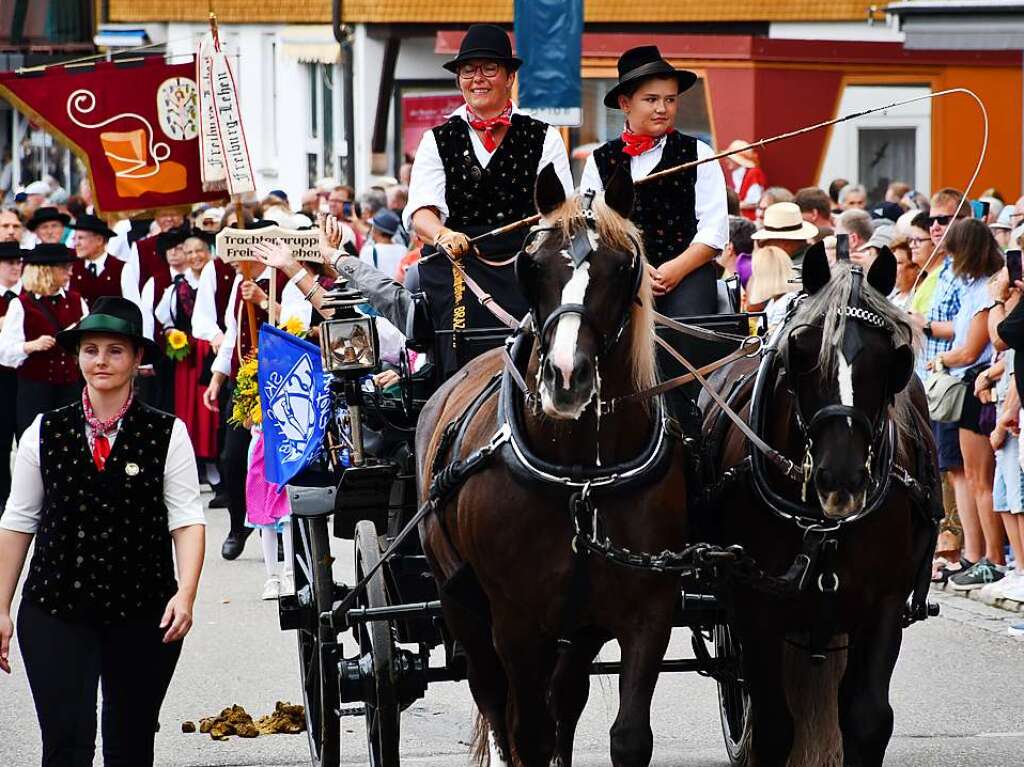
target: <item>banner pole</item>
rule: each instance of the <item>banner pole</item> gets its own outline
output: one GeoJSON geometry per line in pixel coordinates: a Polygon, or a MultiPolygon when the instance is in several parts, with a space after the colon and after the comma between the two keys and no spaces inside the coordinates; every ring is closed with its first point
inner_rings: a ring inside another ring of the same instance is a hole
{"type": "MultiPolygon", "coordinates": [[[[250,337],[254,346],[258,343],[258,331],[255,313],[255,308],[252,301],[246,299],[245,303],[250,337]]],[[[236,227],[243,230],[245,229],[244,209],[240,195],[234,195],[234,201],[236,220],[236,227]]],[[[243,279],[252,281],[256,278],[253,272],[254,262],[247,260],[241,262],[241,271],[243,279]]]]}

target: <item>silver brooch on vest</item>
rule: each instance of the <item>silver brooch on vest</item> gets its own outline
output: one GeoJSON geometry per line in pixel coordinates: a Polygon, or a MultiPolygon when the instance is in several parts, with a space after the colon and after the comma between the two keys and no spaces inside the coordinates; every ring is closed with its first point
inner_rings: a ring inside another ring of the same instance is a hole
{"type": "Polygon", "coordinates": [[[140,471],[140,467],[136,463],[130,462],[125,465],[125,473],[130,477],[134,477],[138,475],[140,471]]]}

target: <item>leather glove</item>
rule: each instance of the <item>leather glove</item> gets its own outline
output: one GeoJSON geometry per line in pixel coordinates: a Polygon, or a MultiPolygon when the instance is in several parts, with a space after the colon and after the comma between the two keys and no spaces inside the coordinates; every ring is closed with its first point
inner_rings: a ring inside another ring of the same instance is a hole
{"type": "Polygon", "coordinates": [[[458,258],[469,252],[471,247],[469,239],[465,234],[443,227],[435,236],[434,245],[436,247],[442,249],[454,258],[458,258]]]}

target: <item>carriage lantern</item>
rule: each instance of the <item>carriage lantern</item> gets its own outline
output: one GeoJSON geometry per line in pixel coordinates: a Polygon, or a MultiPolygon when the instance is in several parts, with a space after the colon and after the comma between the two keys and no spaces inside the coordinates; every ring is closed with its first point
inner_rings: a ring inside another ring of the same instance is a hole
{"type": "Polygon", "coordinates": [[[357,306],[367,301],[360,292],[349,287],[344,283],[339,283],[333,290],[326,294],[322,306],[336,310],[334,316],[320,325],[320,343],[324,369],[333,373],[359,376],[376,370],[379,362],[379,346],[375,323],[372,318],[359,314],[356,310],[357,306]]]}

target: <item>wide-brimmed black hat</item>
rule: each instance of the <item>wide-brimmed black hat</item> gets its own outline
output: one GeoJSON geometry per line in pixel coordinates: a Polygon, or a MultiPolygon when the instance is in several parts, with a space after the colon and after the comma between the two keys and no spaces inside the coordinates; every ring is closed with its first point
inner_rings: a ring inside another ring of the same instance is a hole
{"type": "Polygon", "coordinates": [[[58,208],[51,206],[44,206],[36,209],[31,217],[26,223],[26,228],[33,232],[40,224],[52,221],[58,221],[67,226],[71,220],[70,216],[64,213],[60,212],[58,208]]]}
{"type": "Polygon", "coordinates": [[[71,228],[82,231],[87,231],[99,234],[109,240],[118,235],[112,230],[111,230],[103,220],[91,214],[84,213],[77,217],[75,222],[71,224],[71,228]]]}
{"type": "Polygon", "coordinates": [[[17,241],[8,241],[4,242],[0,242],[0,261],[21,261],[25,252],[17,241]]]}
{"type": "Polygon", "coordinates": [[[470,26],[461,43],[458,55],[453,59],[444,63],[442,67],[456,74],[460,64],[466,61],[476,59],[495,61],[504,65],[514,72],[523,64],[522,60],[513,55],[511,43],[508,35],[501,27],[491,24],[475,24],[470,26]]]}
{"type": "Polygon", "coordinates": [[[34,248],[23,251],[22,259],[25,264],[34,265],[56,265],[74,263],[77,259],[75,252],[61,243],[39,243],[34,248]]]}
{"type": "Polygon", "coordinates": [[[628,50],[621,55],[617,63],[619,78],[618,83],[604,96],[604,106],[613,109],[619,109],[618,96],[623,92],[624,86],[652,77],[667,78],[675,77],[678,84],[678,93],[682,93],[691,87],[697,80],[697,75],[691,71],[675,69],[663,58],[657,46],[650,45],[636,47],[628,50]]]}
{"type": "Polygon", "coordinates": [[[130,300],[117,296],[105,296],[97,299],[93,305],[89,314],[80,320],[74,327],[57,333],[55,339],[68,353],[75,354],[82,336],[87,333],[99,333],[123,336],[130,339],[143,349],[143,357],[142,364],[151,364],[159,358],[161,351],[157,344],[143,335],[141,309],[130,300]]]}
{"type": "Polygon", "coordinates": [[[156,253],[162,257],[165,257],[168,250],[180,245],[191,236],[191,229],[187,226],[177,228],[173,228],[165,232],[158,234],[156,238],[156,253]]]}

